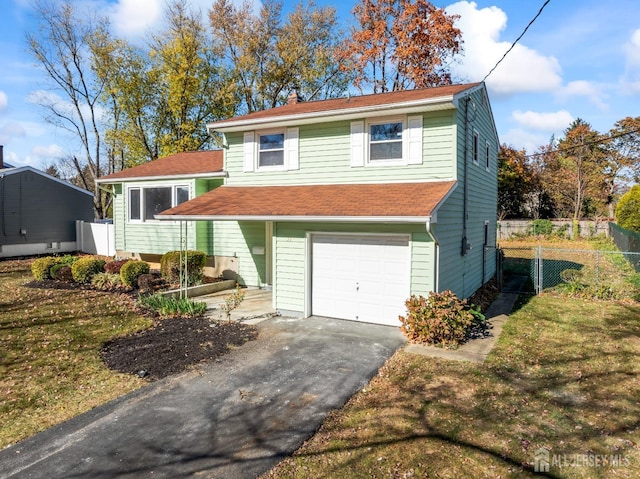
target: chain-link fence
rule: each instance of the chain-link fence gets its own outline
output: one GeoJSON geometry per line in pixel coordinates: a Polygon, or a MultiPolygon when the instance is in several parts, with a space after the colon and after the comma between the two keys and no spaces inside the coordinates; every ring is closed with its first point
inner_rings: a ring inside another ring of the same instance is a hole
{"type": "Polygon", "coordinates": [[[501,248],[498,255],[498,284],[503,292],[520,292],[537,294],[544,290],[557,289],[592,297],[640,300],[640,253],[596,250],[559,249],[538,247],[526,248],[501,248]]]}

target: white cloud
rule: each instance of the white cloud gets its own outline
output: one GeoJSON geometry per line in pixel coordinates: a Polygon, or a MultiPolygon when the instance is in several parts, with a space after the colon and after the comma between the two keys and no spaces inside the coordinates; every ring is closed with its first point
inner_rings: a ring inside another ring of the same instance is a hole
{"type": "Polygon", "coordinates": [[[569,83],[558,90],[557,93],[559,98],[564,99],[575,97],[584,97],[591,103],[600,109],[605,110],[607,109],[607,105],[604,99],[604,95],[600,90],[600,88],[597,84],[583,80],[576,80],[569,83]]]}
{"type": "Polygon", "coordinates": [[[60,158],[63,154],[63,148],[56,144],[52,144],[48,145],[40,145],[34,146],[31,150],[31,154],[39,158],[44,159],[55,159],[60,158]]]}
{"type": "Polygon", "coordinates": [[[12,139],[23,137],[26,135],[26,131],[22,124],[15,122],[8,122],[6,123],[0,124],[0,144],[6,145],[10,143],[12,139]]]}
{"type": "Polygon", "coordinates": [[[544,135],[539,133],[535,133],[530,130],[516,128],[508,130],[506,133],[501,133],[500,138],[501,143],[509,146],[513,146],[518,149],[524,149],[529,153],[533,153],[542,145],[548,144],[550,139],[551,135],[544,135]]]}
{"type": "Polygon", "coordinates": [[[0,112],[1,112],[5,109],[6,109],[8,102],[8,98],[5,92],[0,90],[0,112]]]}
{"type": "Polygon", "coordinates": [[[111,9],[110,16],[113,26],[117,34],[127,37],[140,37],[152,26],[158,23],[162,17],[162,10],[163,2],[160,0],[119,0],[111,9]]]}
{"type": "MultiPolygon", "coordinates": [[[[500,41],[500,34],[506,28],[507,16],[501,9],[496,6],[478,9],[476,2],[461,1],[446,7],[447,13],[461,15],[456,24],[461,30],[464,43],[464,55],[460,59],[460,63],[452,66],[453,75],[473,81],[478,81],[483,79],[511,46],[511,41],[500,41]]],[[[487,79],[487,86],[495,95],[510,95],[522,92],[536,92],[553,91],[561,85],[561,70],[558,60],[552,56],[545,56],[519,42],[487,79]]]]}
{"type": "Polygon", "coordinates": [[[562,110],[555,112],[540,112],[528,111],[524,112],[517,110],[512,113],[513,119],[520,125],[528,129],[551,133],[556,133],[565,129],[573,122],[574,118],[568,111],[562,110]]]}
{"type": "Polygon", "coordinates": [[[625,51],[625,71],[622,80],[623,89],[624,89],[626,93],[635,94],[640,93],[640,29],[636,29],[632,34],[624,49],[625,51]]]}

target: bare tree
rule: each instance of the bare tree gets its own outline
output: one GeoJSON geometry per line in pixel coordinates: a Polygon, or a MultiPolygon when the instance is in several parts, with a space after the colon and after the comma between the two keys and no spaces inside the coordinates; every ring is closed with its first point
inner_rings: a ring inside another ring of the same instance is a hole
{"type": "Polygon", "coordinates": [[[106,27],[106,20],[91,17],[76,10],[72,2],[55,3],[46,1],[38,1],[35,5],[37,18],[39,25],[38,32],[27,34],[28,48],[48,77],[51,87],[51,92],[40,92],[35,99],[45,109],[45,120],[57,127],[67,130],[80,142],[82,155],[73,156],[73,164],[83,186],[94,193],[94,209],[97,217],[104,218],[106,198],[105,193],[97,187],[94,180],[102,174],[101,153],[101,131],[99,125],[99,102],[103,86],[92,73],[90,52],[88,48],[88,40],[95,32],[106,27]]]}

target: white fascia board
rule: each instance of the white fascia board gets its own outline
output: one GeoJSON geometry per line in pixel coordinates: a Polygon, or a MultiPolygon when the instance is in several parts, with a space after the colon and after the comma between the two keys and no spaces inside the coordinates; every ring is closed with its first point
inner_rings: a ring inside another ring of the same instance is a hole
{"type": "Polygon", "coordinates": [[[384,216],[380,217],[376,216],[371,217],[357,216],[294,216],[256,216],[248,215],[244,216],[236,215],[223,216],[209,215],[154,215],[154,219],[158,220],[173,221],[261,221],[284,222],[318,222],[341,223],[374,223],[397,224],[424,224],[429,221],[433,222],[431,216],[415,217],[394,217],[384,216]]]}
{"type": "Polygon", "coordinates": [[[22,166],[24,167],[19,167],[1,170],[0,171],[0,177],[4,176],[8,176],[13,174],[17,174],[25,171],[29,171],[39,175],[48,179],[59,183],[65,186],[86,194],[90,195],[92,198],[94,195],[92,192],[77,186],[67,181],[57,178],[37,169],[30,166],[22,166]]]}
{"type": "Polygon", "coordinates": [[[148,176],[132,177],[112,179],[97,179],[95,183],[102,184],[113,184],[129,182],[148,181],[176,180],[191,179],[226,178],[228,175],[226,171],[221,172],[191,174],[187,174],[164,176],[148,176]]]}
{"type": "Polygon", "coordinates": [[[232,132],[243,131],[249,128],[270,128],[283,127],[294,124],[298,125],[311,124],[319,122],[342,121],[387,115],[411,114],[432,111],[455,109],[454,95],[441,97],[424,100],[415,100],[410,102],[375,105],[357,108],[349,108],[316,112],[268,117],[256,119],[229,121],[222,123],[213,122],[207,124],[207,129],[211,132],[232,132]]]}

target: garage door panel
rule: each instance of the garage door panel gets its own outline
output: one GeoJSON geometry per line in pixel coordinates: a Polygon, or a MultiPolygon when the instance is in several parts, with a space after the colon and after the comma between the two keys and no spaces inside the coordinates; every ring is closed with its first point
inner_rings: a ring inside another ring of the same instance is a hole
{"type": "Polygon", "coordinates": [[[367,235],[313,235],[312,240],[312,314],[384,324],[399,325],[398,314],[404,314],[404,303],[409,295],[410,283],[410,259],[409,240],[407,236],[367,235]]]}

